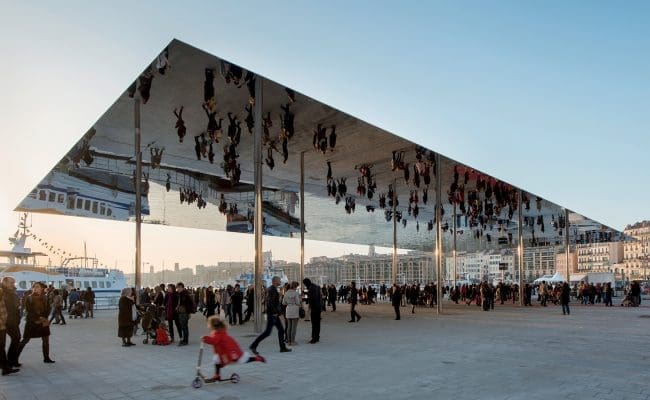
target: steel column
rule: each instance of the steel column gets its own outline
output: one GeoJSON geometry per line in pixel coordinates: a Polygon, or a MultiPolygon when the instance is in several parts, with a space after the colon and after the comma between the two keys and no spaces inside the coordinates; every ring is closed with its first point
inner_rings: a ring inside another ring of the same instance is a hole
{"type": "Polygon", "coordinates": [[[524,255],[523,234],[522,211],[522,206],[523,194],[521,188],[518,192],[518,258],[519,280],[519,300],[520,306],[524,306],[524,288],[523,263],[524,255]]]}
{"type": "Polygon", "coordinates": [[[263,167],[262,162],[263,100],[263,80],[261,76],[256,76],[255,83],[254,126],[254,158],[253,162],[254,166],[255,192],[255,214],[254,223],[255,245],[254,298],[255,298],[254,315],[255,321],[254,328],[255,332],[260,333],[263,325],[262,316],[262,293],[264,289],[262,285],[263,251],[262,235],[263,227],[262,194],[262,183],[263,167]]]}
{"type": "Polygon", "coordinates": [[[302,282],[305,277],[304,275],[305,271],[304,268],[305,264],[304,255],[304,245],[305,223],[304,224],[305,216],[305,204],[304,181],[304,156],[306,152],[302,151],[300,161],[300,281],[299,281],[302,288],[302,282]]]}
{"type": "Polygon", "coordinates": [[[566,254],[566,282],[570,284],[570,267],[569,263],[570,259],[570,251],[569,228],[569,210],[565,208],[565,240],[566,246],[565,250],[566,254]]]}
{"type": "Polygon", "coordinates": [[[395,178],[393,181],[392,213],[393,225],[393,243],[392,266],[392,283],[396,283],[397,281],[398,268],[397,251],[397,232],[396,209],[397,196],[396,189],[397,189],[396,184],[397,180],[395,178]]]}
{"type": "Polygon", "coordinates": [[[453,286],[455,291],[457,284],[457,221],[457,206],[454,198],[453,211],[453,286]]]}
{"type": "Polygon", "coordinates": [[[135,141],[134,145],[135,149],[136,166],[134,183],[135,187],[135,215],[136,231],[135,244],[136,248],[135,261],[135,273],[136,303],[138,300],[142,281],[141,260],[141,190],[142,168],[142,153],[140,148],[141,142],[141,131],[140,98],[137,94],[134,98],[134,114],[135,136],[135,141]]]}
{"type": "Polygon", "coordinates": [[[437,313],[438,315],[442,314],[442,295],[443,291],[442,282],[442,226],[441,222],[442,216],[442,184],[440,162],[440,155],[436,153],[436,209],[435,213],[436,217],[436,233],[435,254],[436,266],[437,308],[437,313]]]}

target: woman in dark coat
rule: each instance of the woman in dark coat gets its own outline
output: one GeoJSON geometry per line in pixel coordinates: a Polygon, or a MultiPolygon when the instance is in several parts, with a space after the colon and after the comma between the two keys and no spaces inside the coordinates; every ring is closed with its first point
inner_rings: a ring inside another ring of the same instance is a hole
{"type": "Polygon", "coordinates": [[[122,338],[122,346],[125,347],[136,345],[130,341],[134,333],[133,324],[133,308],[135,301],[131,288],[123,288],[121,296],[119,300],[118,323],[118,337],[122,338]]]}
{"type": "Polygon", "coordinates": [[[565,282],[562,286],[560,296],[560,301],[562,306],[563,314],[563,315],[567,315],[570,314],[569,304],[570,300],[570,294],[571,290],[569,284],[565,282]]]}
{"type": "Polygon", "coordinates": [[[35,282],[32,286],[32,293],[25,298],[26,321],[24,331],[23,338],[19,346],[18,353],[19,355],[31,338],[42,338],[42,344],[43,359],[45,363],[55,363],[49,356],[49,341],[50,331],[48,318],[50,313],[50,307],[44,293],[46,285],[40,282],[35,282]]]}

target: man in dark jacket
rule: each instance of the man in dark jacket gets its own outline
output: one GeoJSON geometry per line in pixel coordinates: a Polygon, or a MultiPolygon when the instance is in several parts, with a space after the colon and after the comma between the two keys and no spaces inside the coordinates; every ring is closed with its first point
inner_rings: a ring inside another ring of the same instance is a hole
{"type": "Polygon", "coordinates": [[[336,311],[336,305],[337,291],[335,286],[334,285],[330,285],[328,289],[328,302],[332,308],[331,312],[332,311],[336,311]]]}
{"type": "Polygon", "coordinates": [[[352,280],[350,287],[348,288],[349,292],[349,296],[348,301],[350,303],[350,307],[351,319],[347,322],[356,322],[360,321],[361,317],[359,313],[355,310],[358,300],[358,293],[356,287],[356,282],[352,280]]]}
{"type": "Polygon", "coordinates": [[[18,363],[19,349],[21,335],[19,327],[20,319],[20,302],[16,293],[15,282],[15,278],[6,276],[2,279],[1,288],[3,300],[6,311],[6,325],[4,330],[0,332],[0,352],[5,352],[6,336],[9,336],[11,340],[6,356],[6,365],[2,366],[3,374],[17,372],[17,368],[22,365],[18,363]]]}
{"type": "Polygon", "coordinates": [[[312,328],[311,339],[308,343],[313,344],[318,343],[320,338],[320,326],[322,306],[321,303],[321,291],[319,286],[312,283],[310,279],[306,278],[302,281],[308,292],[308,302],[310,310],[310,316],[312,328]]]}
{"type": "Polygon", "coordinates": [[[184,346],[188,344],[189,330],[188,325],[190,314],[196,312],[192,295],[189,291],[185,289],[183,283],[179,282],[176,286],[176,290],[178,294],[178,303],[176,310],[180,339],[179,346],[184,346]]]}
{"type": "Polygon", "coordinates": [[[280,298],[277,288],[281,283],[281,279],[277,276],[272,277],[272,283],[267,290],[266,306],[267,320],[266,328],[255,340],[250,346],[249,348],[254,355],[259,355],[257,348],[260,342],[269,336],[274,326],[275,326],[278,332],[278,339],[280,348],[280,352],[290,352],[292,349],[287,348],[285,342],[285,331],[280,318],[281,313],[280,298]]]}
{"type": "Polygon", "coordinates": [[[393,308],[394,308],[396,317],[395,316],[395,320],[400,320],[400,308],[402,295],[401,290],[398,284],[394,284],[393,287],[391,300],[393,308]]]}

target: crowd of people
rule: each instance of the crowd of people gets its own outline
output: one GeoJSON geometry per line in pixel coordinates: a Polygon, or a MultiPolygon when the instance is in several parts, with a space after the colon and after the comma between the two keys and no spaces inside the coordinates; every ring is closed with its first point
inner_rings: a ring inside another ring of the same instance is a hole
{"type": "MultiPolygon", "coordinates": [[[[139,293],[135,288],[123,288],[118,305],[118,334],[124,347],[136,346],[132,340],[140,327],[147,340],[151,338],[154,344],[166,345],[178,341],[178,346],[186,346],[189,342],[189,318],[197,313],[208,319],[212,334],[203,337],[203,341],[214,345],[216,338],[224,337],[227,326],[242,325],[250,320],[254,312],[255,296],[253,284],[243,289],[240,284],[228,285],[224,288],[205,287],[188,289],[181,282],[142,289],[139,293]]],[[[363,319],[357,308],[359,304],[370,305],[380,302],[388,302],[393,306],[396,321],[401,319],[401,308],[410,306],[410,312],[415,314],[417,307],[433,307],[437,305],[439,292],[436,284],[370,285],[357,288],[356,281],[337,287],[332,284],[321,287],[307,278],[300,284],[295,281],[282,285],[279,277],[275,277],[262,294],[263,311],[266,315],[266,329],[248,346],[251,356],[242,353],[230,362],[241,360],[263,361],[256,348],[276,328],[280,352],[289,352],[297,345],[296,334],[300,319],[311,322],[310,345],[320,342],[322,313],[327,311],[336,312],[338,303],[349,303],[351,324],[363,319]]],[[[17,294],[13,277],[4,277],[0,289],[0,364],[3,376],[16,373],[20,367],[19,356],[31,339],[41,338],[43,362],[54,363],[49,354],[50,324],[66,324],[64,310],[72,317],[93,318],[95,296],[92,289],[57,289],[37,281],[21,299],[17,294]],[[22,336],[19,327],[22,316],[26,319],[22,336]],[[7,349],[7,336],[11,340],[7,349]]],[[[541,307],[561,304],[563,315],[570,315],[569,302],[574,299],[587,306],[601,304],[613,306],[614,289],[611,284],[590,284],[584,281],[571,287],[568,283],[553,284],[542,282],[536,285],[525,284],[523,291],[523,304],[530,307],[534,296],[541,307]]],[[[493,310],[496,304],[519,303],[519,286],[515,284],[482,282],[442,288],[442,297],[457,304],[482,306],[483,311],[493,310]]],[[[641,288],[639,282],[631,282],[621,306],[637,306],[641,304],[641,288]]],[[[215,376],[219,377],[219,369],[228,363],[218,362],[215,376]]],[[[218,344],[214,351],[219,353],[218,344]]]]}

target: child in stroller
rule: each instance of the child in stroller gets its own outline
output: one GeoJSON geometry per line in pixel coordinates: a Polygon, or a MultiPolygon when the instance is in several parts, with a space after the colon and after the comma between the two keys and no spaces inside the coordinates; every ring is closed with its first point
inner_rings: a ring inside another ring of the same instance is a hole
{"type": "Polygon", "coordinates": [[[156,329],[156,335],[155,339],[152,343],[152,344],[161,345],[167,345],[171,344],[171,341],[168,333],[167,326],[165,322],[160,322],[160,323],[156,329]]]}
{"type": "Polygon", "coordinates": [[[80,300],[75,302],[70,311],[69,314],[70,317],[78,318],[83,317],[85,310],[84,302],[80,300]]]}
{"type": "Polygon", "coordinates": [[[156,330],[161,322],[157,306],[153,304],[144,304],[139,306],[138,307],[138,317],[140,320],[141,326],[145,336],[143,343],[147,344],[150,338],[155,345],[156,335],[156,330]]]}

